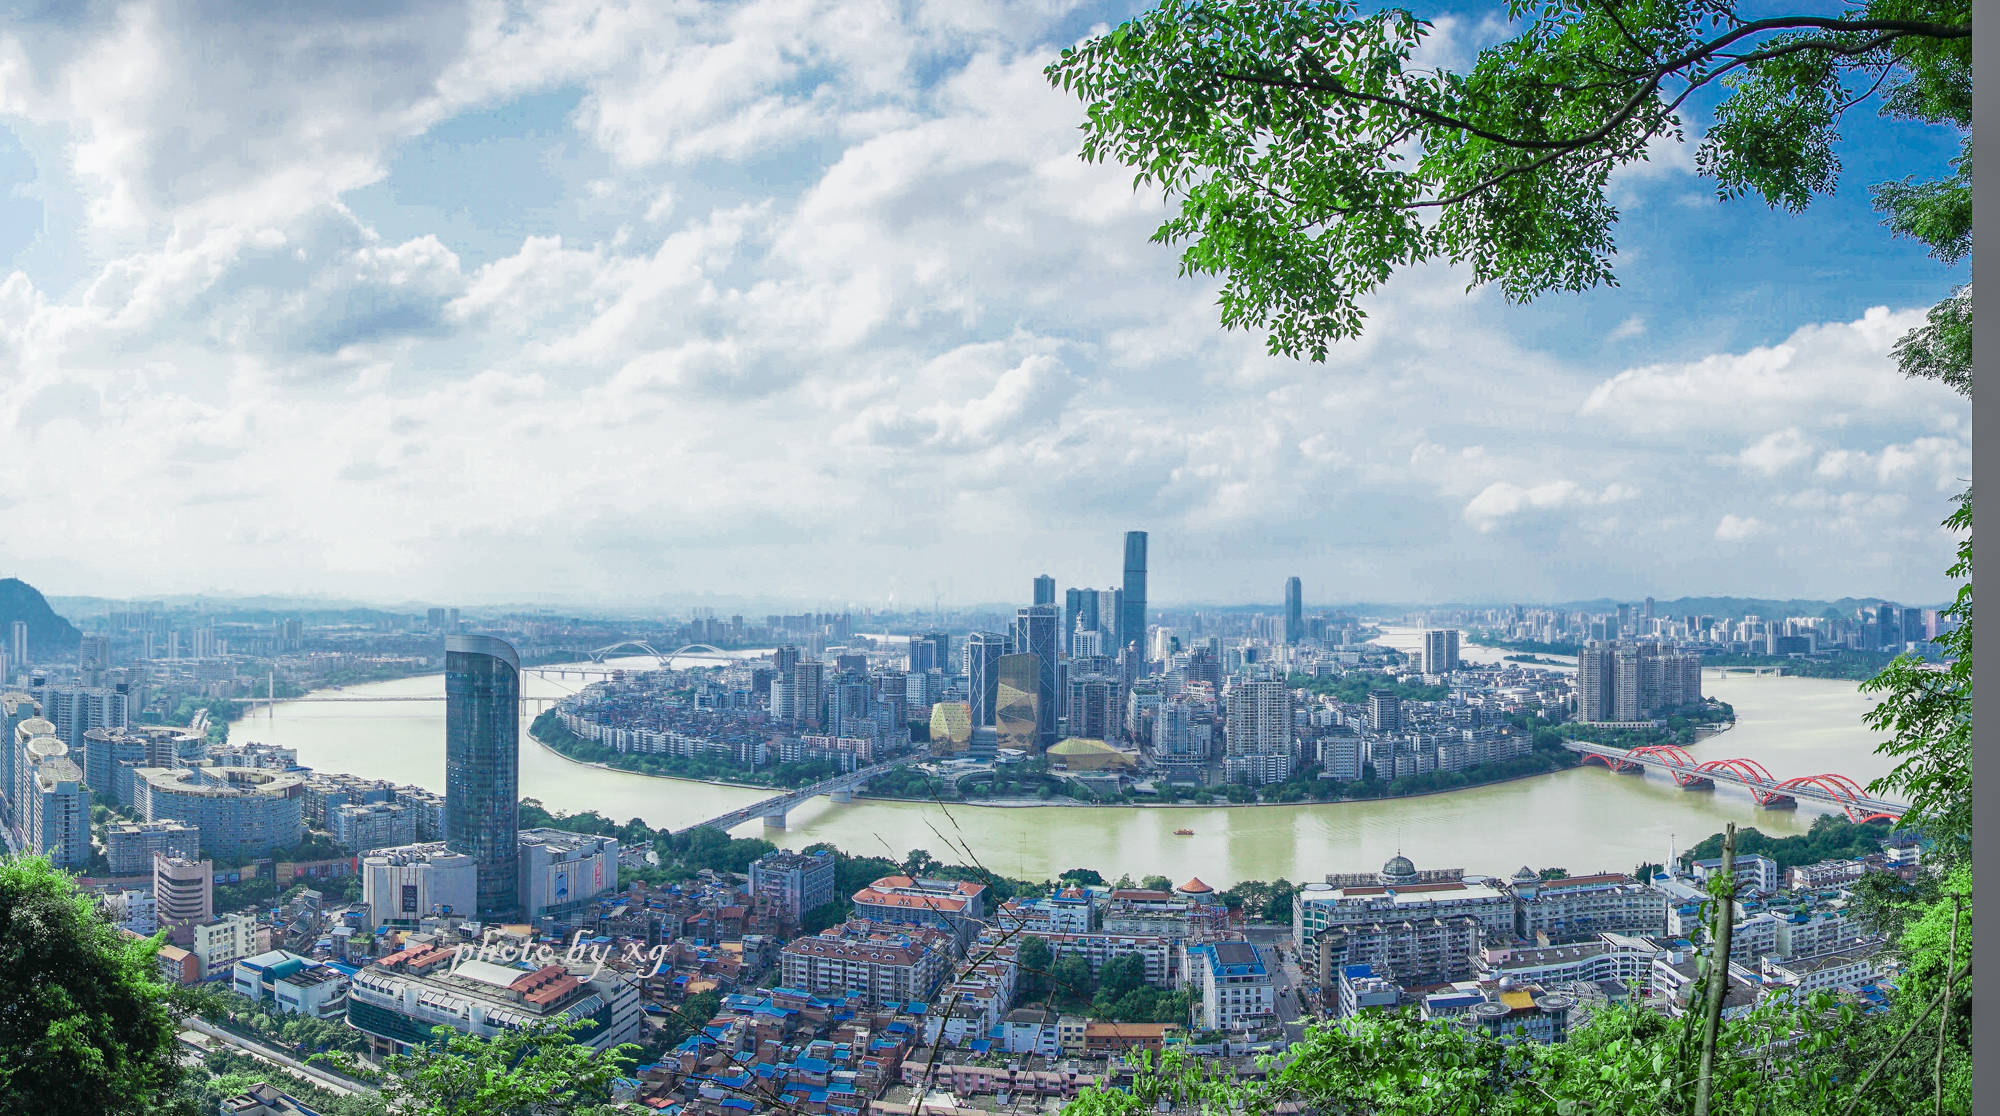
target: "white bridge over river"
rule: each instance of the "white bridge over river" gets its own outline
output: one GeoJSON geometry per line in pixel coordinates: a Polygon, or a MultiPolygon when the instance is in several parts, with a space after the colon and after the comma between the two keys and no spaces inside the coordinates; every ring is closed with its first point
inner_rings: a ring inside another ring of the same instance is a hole
{"type": "Polygon", "coordinates": [[[817,796],[827,795],[836,803],[851,802],[853,793],[872,779],[925,757],[913,755],[875,764],[798,789],[784,792],[737,809],[674,831],[678,836],[704,826],[725,832],[754,818],[762,818],[767,829],[784,829],[788,811],[817,796]]]}

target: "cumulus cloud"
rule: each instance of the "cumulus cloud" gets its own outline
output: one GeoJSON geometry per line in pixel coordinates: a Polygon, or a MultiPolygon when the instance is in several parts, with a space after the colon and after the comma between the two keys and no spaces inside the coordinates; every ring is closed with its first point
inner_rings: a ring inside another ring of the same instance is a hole
{"type": "Polygon", "coordinates": [[[1757,518],[1727,513],[1720,518],[1714,531],[1714,538],[1719,541],[1728,542],[1738,542],[1764,533],[1768,530],[1767,525],[1757,518]]]}
{"type": "MultiPolygon", "coordinates": [[[[1078,105],[1042,79],[1041,66],[1090,19],[1062,0],[1011,5],[776,0],[685,6],[568,0],[278,14],[210,24],[192,9],[137,0],[76,22],[0,29],[0,122],[22,126],[55,205],[51,234],[73,274],[23,265],[0,280],[0,428],[21,469],[0,473],[0,500],[29,522],[92,522],[88,545],[62,531],[30,532],[9,548],[20,573],[67,592],[334,591],[371,595],[640,597],[711,590],[820,600],[1011,599],[1030,565],[1083,585],[1115,582],[1118,531],[1152,529],[1159,600],[1252,598],[1296,571],[1353,599],[1619,593],[1680,577],[1687,591],[1738,592],[1739,565],[1711,558],[1703,531],[1769,530],[1762,570],[1799,593],[1853,590],[1824,559],[1834,541],[1866,536],[1911,585],[1944,563],[1933,507],[1968,469],[1969,425],[1961,399],[1896,377],[1886,347],[1920,312],[1873,309],[1854,320],[1802,324],[1780,343],[1743,352],[1653,352],[1640,368],[1593,368],[1443,265],[1413,269],[1369,301],[1369,331],[1318,366],[1269,358],[1259,336],[1216,329],[1213,285],[1177,277],[1174,251],[1148,242],[1164,206],[1121,170],[1076,159],[1078,105]],[[515,150],[522,173],[452,179],[472,144],[515,150]],[[532,129],[510,115],[528,101],[561,104],[532,129]],[[454,156],[403,160],[420,136],[454,156]],[[499,247],[468,247],[468,223],[499,247]]],[[[1668,308],[1611,309],[1579,344],[1672,334],[1668,308]]],[[[1444,20],[1430,50],[1458,58],[1499,32],[1497,23],[1444,20]]]]}
{"type": "Polygon", "coordinates": [[[1470,500],[1463,509],[1464,517],[1482,531],[1490,530],[1511,518],[1527,513],[1567,508],[1594,507],[1630,500],[1638,494],[1635,489],[1616,483],[1592,490],[1565,478],[1528,486],[1502,481],[1489,484],[1470,500]]]}

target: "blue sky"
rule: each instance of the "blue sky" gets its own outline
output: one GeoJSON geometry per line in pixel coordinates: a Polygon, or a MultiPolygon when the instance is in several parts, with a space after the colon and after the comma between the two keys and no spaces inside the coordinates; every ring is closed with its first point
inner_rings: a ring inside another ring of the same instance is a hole
{"type": "MultiPolygon", "coordinates": [[[[1715,198],[1682,148],[1618,180],[1620,286],[1516,307],[1441,267],[1404,274],[1371,300],[1369,333],[1318,365],[1268,358],[1259,336],[1218,330],[1210,285],[1177,279],[1174,254],[1145,240],[1163,210],[1120,170],[1076,161],[1078,107],[1038,75],[1054,51],[1131,7],[936,3],[605,4],[566,0],[534,7],[364,4],[241,22],[189,7],[134,3],[0,29],[0,367],[0,432],[19,467],[0,476],[0,505],[43,530],[11,533],[0,564],[52,592],[139,596],[186,591],[321,592],[372,598],[670,600],[702,592],[826,604],[1011,599],[1040,571],[1072,584],[1110,584],[1124,528],[1150,529],[1157,600],[1271,599],[1292,572],[1322,599],[1557,599],[1715,594],[1943,599],[1950,541],[1936,526],[1969,470],[1969,409],[1946,390],[1897,378],[1886,350],[1929,304],[1967,278],[1880,229],[1866,186],[1943,166],[1955,136],[1851,112],[1839,191],[1799,217],[1715,198]]],[[[1438,8],[1437,56],[1462,60],[1500,29],[1487,7],[1438,8]]]]}

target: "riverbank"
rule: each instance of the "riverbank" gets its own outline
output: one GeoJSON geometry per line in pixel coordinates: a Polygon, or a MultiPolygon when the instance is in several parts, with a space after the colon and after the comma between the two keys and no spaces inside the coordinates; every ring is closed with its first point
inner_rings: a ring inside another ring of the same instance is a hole
{"type": "Polygon", "coordinates": [[[1203,810],[1249,808],[1297,808],[1307,806],[1333,806],[1393,803],[1476,790],[1559,774],[1576,769],[1575,765],[1530,772],[1451,787],[1394,795],[1352,798],[1312,799],[1290,802],[1234,802],[1226,801],[1186,802],[1089,802],[1072,799],[1057,800],[1021,799],[916,799],[855,793],[854,799],[883,802],[917,802],[942,805],[1008,809],[1076,807],[1103,810],[1152,810],[1185,809],[1203,810]]]}
{"type": "Polygon", "coordinates": [[[540,737],[533,729],[528,728],[525,734],[544,750],[572,765],[646,778],[686,784],[721,786],[749,790],[782,793],[792,788],[714,778],[697,778],[656,774],[638,771],[603,762],[579,759],[569,755],[540,737]]]}

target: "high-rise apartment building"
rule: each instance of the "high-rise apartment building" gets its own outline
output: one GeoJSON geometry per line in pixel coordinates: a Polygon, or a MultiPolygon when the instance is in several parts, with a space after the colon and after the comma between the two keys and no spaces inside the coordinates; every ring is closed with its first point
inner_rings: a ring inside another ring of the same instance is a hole
{"type": "Polygon", "coordinates": [[[1287,579],[1285,588],[1284,642],[1289,645],[1298,643],[1304,637],[1305,629],[1303,610],[1302,582],[1299,577],[1293,576],[1287,579]]]}
{"type": "Polygon", "coordinates": [[[1659,712],[1701,702],[1700,654],[1678,651],[1654,642],[1616,642],[1591,641],[1580,651],[1578,661],[1577,703],[1579,719],[1592,722],[1636,722],[1654,718],[1659,712]]]}
{"type": "Polygon", "coordinates": [[[1370,692],[1368,699],[1370,726],[1377,734],[1394,733],[1401,729],[1400,700],[1394,691],[1377,690],[1370,692]]]}
{"type": "Polygon", "coordinates": [[[1225,773],[1233,780],[1262,784],[1281,782],[1291,775],[1293,756],[1293,721],[1289,690],[1283,682],[1270,680],[1240,682],[1228,695],[1225,719],[1225,773]]]}
{"type": "Polygon", "coordinates": [[[1136,642],[1143,650],[1147,623],[1147,533],[1143,531],[1127,531],[1124,541],[1124,564],[1117,653],[1123,655],[1126,648],[1136,642]]]}
{"type": "Polygon", "coordinates": [[[167,931],[170,942],[185,947],[193,941],[193,926],[213,921],[213,877],[211,861],[171,857],[162,854],[155,857],[153,863],[153,889],[157,926],[167,931]]]}
{"type": "Polygon", "coordinates": [[[1005,636],[995,632],[973,632],[967,638],[964,649],[965,671],[968,682],[968,699],[974,728],[993,726],[998,705],[999,661],[1007,652],[1005,636]]]}
{"type": "Polygon", "coordinates": [[[490,637],[452,635],[446,639],[446,783],[445,840],[449,848],[473,857],[476,866],[478,916],[507,918],[518,915],[519,828],[518,824],[519,668],[515,651],[507,642],[490,637]]]}
{"type": "Polygon", "coordinates": [[[1424,674],[1443,675],[1457,670],[1459,665],[1459,642],[1460,632],[1456,629],[1433,629],[1424,631],[1421,668],[1424,674]]]}

